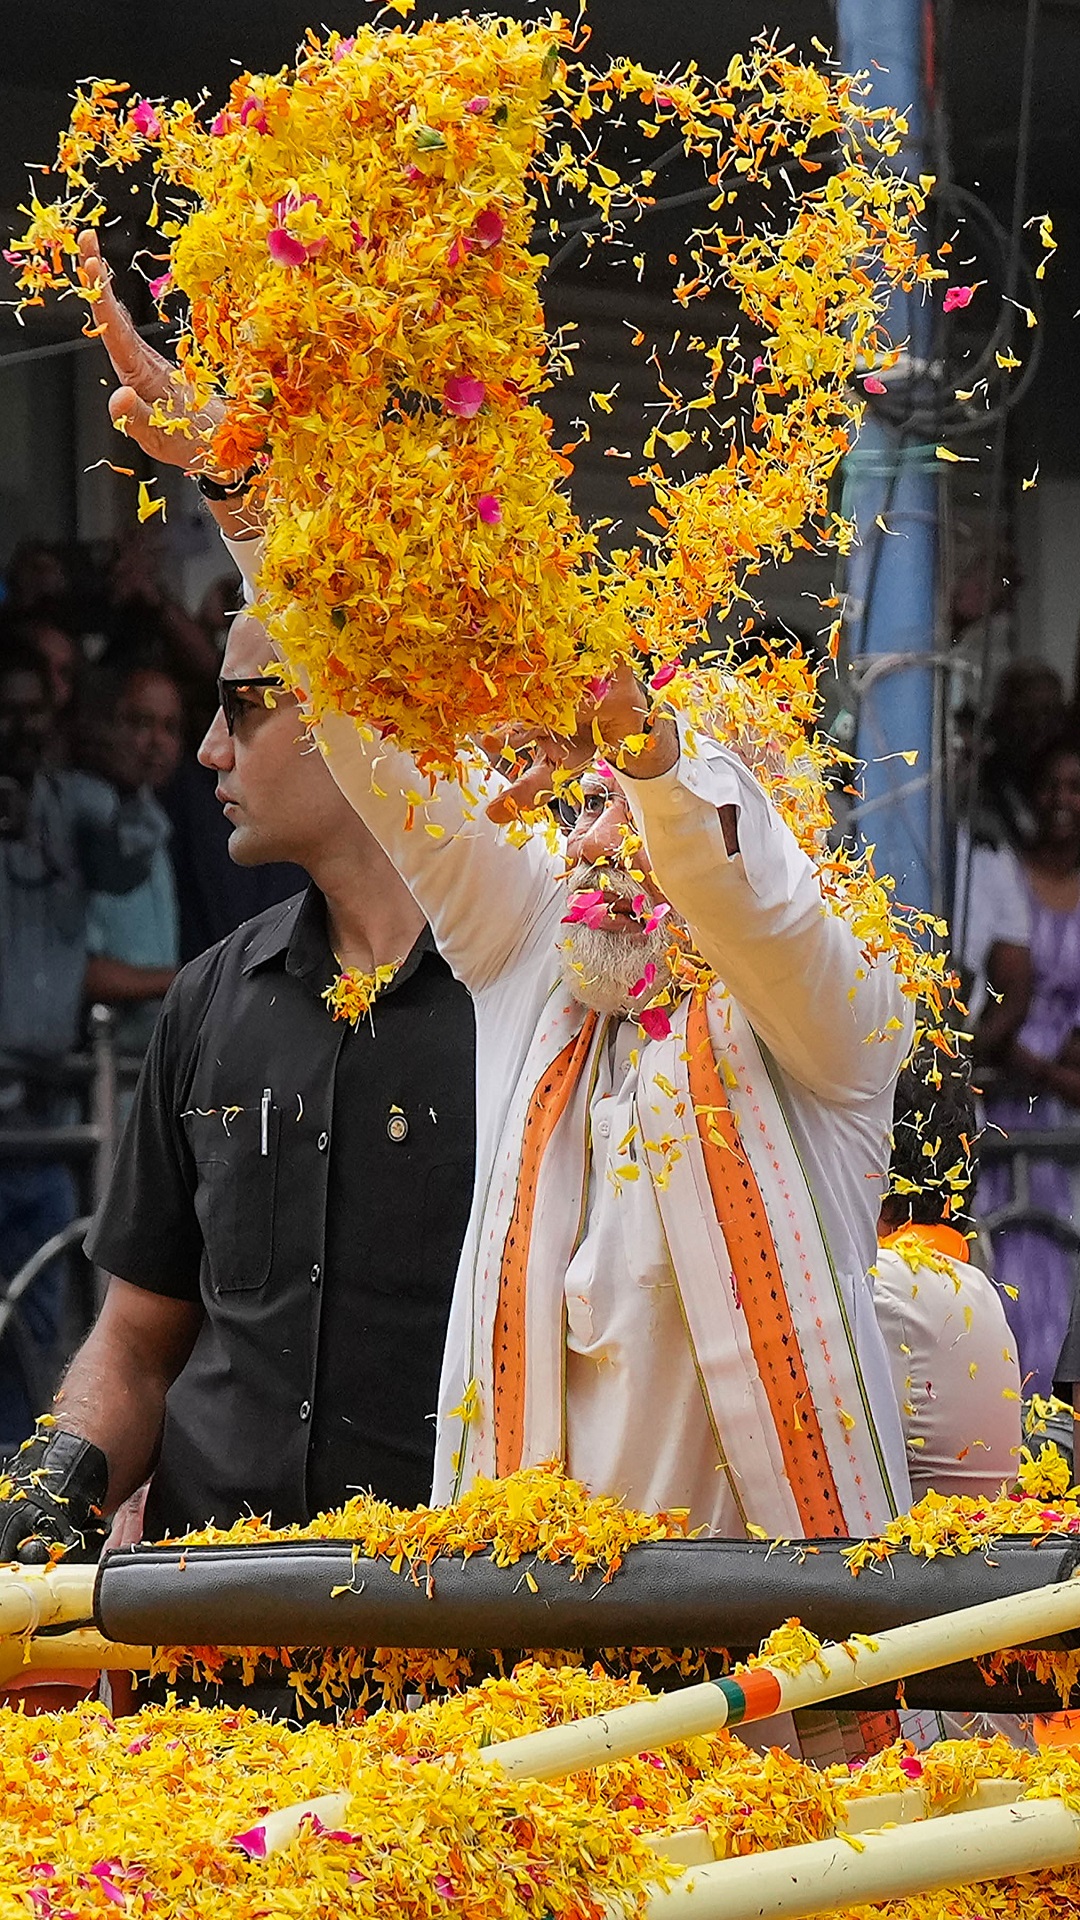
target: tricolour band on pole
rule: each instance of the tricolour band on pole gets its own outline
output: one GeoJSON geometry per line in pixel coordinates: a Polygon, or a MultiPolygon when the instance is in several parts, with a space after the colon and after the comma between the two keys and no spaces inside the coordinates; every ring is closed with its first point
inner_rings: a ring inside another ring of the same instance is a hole
{"type": "Polygon", "coordinates": [[[515,1778],[556,1779],[574,1771],[628,1758],[642,1751],[784,1711],[816,1706],[850,1693],[906,1678],[913,1673],[1017,1646],[1026,1647],[1051,1636],[1080,1628],[1080,1581],[1071,1580],[893,1629],[872,1640],[863,1637],[824,1646],[817,1659],[793,1674],[762,1667],[557,1727],[498,1743],[485,1750],[483,1759],[515,1778]]]}
{"type": "Polygon", "coordinates": [[[1080,1818],[1058,1800],[1021,1800],[991,1809],[956,1814],[863,1835],[857,1849],[841,1837],[690,1868],[670,1890],[653,1894],[647,1909],[648,1920],[759,1920],[762,1914],[794,1920],[872,1902],[904,1899],[957,1886],[1057,1868],[1080,1858],[1080,1818]]]}

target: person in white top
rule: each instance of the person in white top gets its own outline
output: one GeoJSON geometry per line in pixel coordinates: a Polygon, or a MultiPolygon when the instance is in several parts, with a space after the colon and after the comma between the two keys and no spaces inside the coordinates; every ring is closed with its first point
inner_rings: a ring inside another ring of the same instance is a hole
{"type": "MultiPolygon", "coordinates": [[[[910,1043],[911,1017],[889,962],[870,964],[848,920],[827,907],[815,868],[724,735],[724,717],[695,737],[660,717],[639,753],[621,755],[621,742],[641,736],[649,703],[628,670],[618,674],[573,741],[538,743],[537,769],[509,791],[513,804],[536,800],[556,761],[579,771],[595,756],[594,725],[621,769],[615,787],[592,784],[564,860],[539,832],[512,827],[502,781],[469,764],[465,788],[450,780],[410,812],[403,797],[421,787],[413,761],[343,715],[324,717],[316,731],[337,781],[415,894],[446,960],[473,994],[477,1024],[477,1179],[448,1334],[439,1409],[435,1497],[445,1501],[477,1477],[556,1457],[591,1487],[646,1509],[688,1508],[692,1522],[731,1536],[756,1527],[773,1536],[873,1535],[910,1496],[900,1420],[868,1282],[896,1075],[910,1043]],[[646,1005],[665,982],[675,915],[713,976],[706,992],[679,992],[668,1022],[646,1005]]],[[[193,468],[205,457],[198,436],[154,427],[149,406],[170,390],[170,368],[139,339],[109,291],[94,313],[123,386],[110,405],[154,457],[193,468]]],[[[229,544],[249,583],[258,580],[259,543],[250,538],[229,544]]],[[[235,494],[213,509],[225,532],[245,531],[235,494]]],[[[83,251],[89,279],[101,278],[92,241],[83,251]]]]}
{"type": "Polygon", "coordinates": [[[975,1113],[966,1066],[923,1046],[901,1072],[896,1093],[890,1190],[883,1203],[879,1231],[881,1244],[872,1274],[876,1312],[885,1337],[905,1432],[912,1492],[916,1500],[931,1489],[940,1494],[993,1498],[1016,1475],[1022,1438],[1021,1382],[1015,1342],[1000,1298],[990,1278],[970,1261],[968,1239],[954,1222],[970,1182],[975,1113]]]}

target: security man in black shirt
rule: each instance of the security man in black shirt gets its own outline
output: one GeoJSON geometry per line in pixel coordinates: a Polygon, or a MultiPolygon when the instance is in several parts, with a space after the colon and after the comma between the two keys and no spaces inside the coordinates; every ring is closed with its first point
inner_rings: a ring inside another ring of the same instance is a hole
{"type": "Polygon", "coordinates": [[[438,1376],[457,1259],[469,1212],[474,1141],[473,1018],[470,1000],[436,952],[418,907],[303,735],[295,702],[265,665],[271,649],[259,622],[244,614],[233,623],[224,660],[220,708],[201,748],[232,829],[229,853],[241,864],[293,860],[312,876],[308,892],[267,911],[181,970],[164,1004],[107,1194],[87,1242],[91,1257],[113,1275],[98,1322],[72,1363],[56,1401],[56,1427],[42,1430],[15,1463],[15,1496],[0,1502],[0,1561],[56,1541],[77,1545],[153,1472],[143,1534],[149,1539],[254,1510],[280,1524],[304,1520],[362,1488],[411,1506],[429,1494],[438,1376]],[[385,965],[397,970],[359,1023],[335,1020],[322,996],[343,967],[369,976],[385,965]]]}

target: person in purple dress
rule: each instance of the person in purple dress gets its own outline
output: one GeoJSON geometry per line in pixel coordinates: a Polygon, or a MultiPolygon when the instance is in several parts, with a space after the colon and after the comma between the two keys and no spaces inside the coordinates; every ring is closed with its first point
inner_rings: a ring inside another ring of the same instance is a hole
{"type": "MultiPolygon", "coordinates": [[[[1013,924],[1026,927],[1026,942],[998,940],[988,953],[986,1005],[977,1025],[976,1052],[979,1064],[994,1070],[984,1106],[987,1124],[1014,1138],[1027,1131],[1080,1126],[1080,749],[1072,738],[1060,738],[1042,751],[1032,783],[1035,829],[1032,844],[1009,866],[1016,895],[1013,924]]],[[[1032,1158],[1026,1205],[1050,1221],[993,1225],[995,1215],[1018,1197],[1010,1162],[987,1165],[979,1184],[975,1213],[993,1229],[995,1277],[1005,1292],[1006,1311],[1015,1336],[1025,1393],[1050,1394],[1069,1322],[1080,1261],[1080,1213],[1075,1206],[1073,1170],[1059,1158],[1032,1158]]]]}

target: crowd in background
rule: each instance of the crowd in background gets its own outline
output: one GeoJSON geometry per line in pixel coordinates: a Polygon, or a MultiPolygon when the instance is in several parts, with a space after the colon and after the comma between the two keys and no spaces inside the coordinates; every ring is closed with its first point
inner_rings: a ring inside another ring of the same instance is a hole
{"type": "MultiPolygon", "coordinates": [[[[293,867],[235,867],[226,853],[230,829],[215,798],[216,774],[198,764],[197,747],[217,705],[216,679],[240,584],[234,572],[217,578],[193,613],[167,587],[154,529],[140,528],[101,555],[25,541],[10,561],[0,599],[0,1132],[9,1140],[73,1116],[62,1062],[85,1040],[87,1008],[96,1004],[114,1008],[114,1045],[127,1058],[144,1052],[163,995],[179,966],[303,883],[293,867]]],[[[1011,1136],[1080,1126],[1080,723],[1059,673],[1041,659],[1017,657],[999,672],[985,723],[963,708],[956,717],[957,834],[953,956],[963,965],[986,1124],[1011,1136]]],[[[992,1229],[996,1278],[1004,1290],[1028,1390],[1068,1389],[1080,1373],[1080,1314],[1074,1314],[1080,1162],[1061,1149],[1035,1155],[1022,1194],[1008,1160],[985,1167],[975,1211],[992,1229]],[[1030,1202],[1037,1215],[1010,1222],[1008,1213],[1030,1202]]],[[[68,1166],[25,1153],[0,1153],[0,1280],[4,1285],[38,1247],[77,1215],[81,1201],[68,1166]]],[[[64,1267],[60,1261],[28,1298],[23,1312],[39,1344],[63,1348],[64,1267]]],[[[29,1428],[30,1413],[0,1336],[0,1452],[29,1428]]]]}
{"type": "MultiPolygon", "coordinates": [[[[141,1057],[175,970],[265,907],[299,890],[304,877],[291,867],[239,868],[227,856],[229,829],[215,796],[216,774],[198,763],[197,748],[217,705],[216,681],[231,615],[241,596],[235,573],[217,579],[193,615],[167,589],[152,531],[141,528],[98,561],[35,540],[18,547],[8,568],[0,610],[0,1129],[11,1149],[0,1155],[0,1278],[7,1284],[39,1247],[78,1216],[83,1200],[69,1163],[33,1150],[42,1133],[79,1117],[64,1064],[85,1039],[87,1010],[96,1003],[114,1009],[113,1042],[120,1056],[141,1057]]],[[[81,1328],[65,1328],[67,1262],[58,1258],[28,1291],[20,1311],[38,1351],[57,1354],[81,1328]]],[[[33,1414],[9,1340],[0,1340],[0,1453],[30,1430],[33,1414]]]]}

